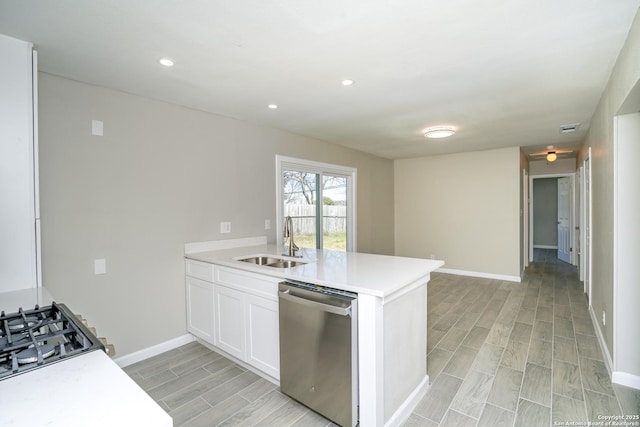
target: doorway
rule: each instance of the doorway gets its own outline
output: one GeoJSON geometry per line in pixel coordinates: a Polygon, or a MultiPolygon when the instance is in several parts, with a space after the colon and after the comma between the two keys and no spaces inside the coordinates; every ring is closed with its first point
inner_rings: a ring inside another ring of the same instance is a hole
{"type": "Polygon", "coordinates": [[[574,216],[576,207],[575,200],[575,173],[567,174],[539,175],[530,175],[529,244],[529,262],[533,261],[534,248],[553,249],[557,251],[557,258],[571,265],[576,265],[577,261],[574,249],[574,216]]]}

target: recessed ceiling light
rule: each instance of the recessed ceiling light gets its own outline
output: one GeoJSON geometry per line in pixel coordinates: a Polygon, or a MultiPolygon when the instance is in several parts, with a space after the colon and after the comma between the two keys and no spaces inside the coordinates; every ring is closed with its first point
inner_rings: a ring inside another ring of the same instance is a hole
{"type": "Polygon", "coordinates": [[[449,137],[455,134],[455,128],[448,126],[438,126],[432,127],[427,129],[424,134],[425,137],[434,139],[443,138],[449,137]]]}
{"type": "Polygon", "coordinates": [[[270,109],[277,109],[278,107],[278,105],[276,104],[269,104],[268,107],[270,109]]]}
{"type": "Polygon", "coordinates": [[[166,67],[170,67],[174,66],[174,61],[168,58],[161,58],[159,61],[161,65],[165,66],[166,67]]]}
{"type": "Polygon", "coordinates": [[[341,81],[341,84],[344,86],[350,86],[354,84],[355,83],[354,80],[350,79],[345,79],[341,81]]]}

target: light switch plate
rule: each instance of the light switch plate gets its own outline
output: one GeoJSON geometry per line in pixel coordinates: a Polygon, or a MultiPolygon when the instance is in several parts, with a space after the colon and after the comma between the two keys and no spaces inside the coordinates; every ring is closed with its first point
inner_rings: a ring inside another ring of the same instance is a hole
{"type": "Polygon", "coordinates": [[[266,230],[270,230],[271,228],[271,221],[269,219],[265,219],[264,225],[265,229],[266,230]]]}
{"type": "Polygon", "coordinates": [[[223,234],[231,233],[231,222],[221,222],[220,225],[220,233],[223,234]]]}
{"type": "Polygon", "coordinates": [[[96,120],[92,120],[91,124],[92,126],[92,135],[97,136],[103,136],[103,130],[104,124],[102,121],[96,120]]]}
{"type": "Polygon", "coordinates": [[[95,259],[94,262],[94,274],[98,275],[101,274],[106,274],[106,259],[95,259]]]}

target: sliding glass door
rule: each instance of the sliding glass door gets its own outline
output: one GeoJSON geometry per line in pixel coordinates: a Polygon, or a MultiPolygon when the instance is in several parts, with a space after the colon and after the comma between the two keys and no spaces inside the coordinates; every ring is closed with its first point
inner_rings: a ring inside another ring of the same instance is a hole
{"type": "MultiPolygon", "coordinates": [[[[355,169],[339,166],[277,156],[277,161],[279,196],[278,222],[282,224],[287,215],[292,218],[295,243],[302,248],[349,250],[355,250],[355,169]]],[[[281,225],[277,232],[281,233],[281,225]]]]}

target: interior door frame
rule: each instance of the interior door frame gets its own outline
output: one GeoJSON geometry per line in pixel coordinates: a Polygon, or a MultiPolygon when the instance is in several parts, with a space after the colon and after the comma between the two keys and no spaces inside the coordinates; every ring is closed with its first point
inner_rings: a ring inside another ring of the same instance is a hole
{"type": "Polygon", "coordinates": [[[579,266],[583,275],[584,291],[587,295],[588,301],[588,305],[591,306],[592,284],[592,252],[591,248],[592,234],[592,182],[591,147],[589,147],[582,163],[582,169],[583,173],[582,177],[581,196],[580,232],[581,238],[580,249],[584,254],[582,258],[585,260],[584,266],[579,266]]]}
{"type": "MultiPolygon", "coordinates": [[[[575,180],[576,172],[571,173],[552,174],[530,175],[529,178],[529,190],[530,194],[529,213],[529,262],[533,262],[534,247],[533,239],[534,229],[534,220],[533,216],[534,208],[534,204],[533,183],[535,179],[554,178],[570,177],[570,192],[571,196],[570,201],[570,222],[569,226],[570,236],[570,242],[575,242],[575,229],[574,224],[575,208],[575,180]]],[[[576,252],[572,246],[571,251],[570,262],[572,265],[576,265],[576,252]]]]}
{"type": "Polygon", "coordinates": [[[522,205],[523,213],[523,222],[524,220],[523,229],[524,229],[523,236],[523,245],[524,257],[521,275],[523,274],[525,269],[529,266],[530,259],[529,240],[529,210],[530,196],[529,175],[527,169],[522,169],[523,177],[523,207],[522,205]]]}

